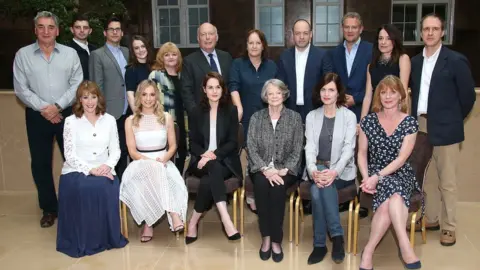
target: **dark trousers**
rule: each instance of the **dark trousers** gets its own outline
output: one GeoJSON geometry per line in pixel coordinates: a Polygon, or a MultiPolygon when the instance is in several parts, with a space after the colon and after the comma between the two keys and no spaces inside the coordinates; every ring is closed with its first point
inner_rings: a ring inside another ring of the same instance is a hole
{"type": "Polygon", "coordinates": [[[119,139],[120,148],[121,152],[120,158],[116,166],[115,167],[115,171],[121,183],[122,177],[122,176],[128,164],[128,151],[126,143],[125,126],[125,121],[128,116],[129,115],[123,115],[118,119],[117,120],[117,127],[119,139]]]}
{"type": "Polygon", "coordinates": [[[209,160],[206,164],[200,171],[197,167],[197,164],[192,164],[192,166],[189,170],[191,173],[200,178],[200,184],[196,198],[194,208],[197,213],[202,213],[209,210],[212,205],[212,198],[215,203],[226,201],[227,198],[226,193],[226,189],[224,181],[232,176],[232,172],[220,161],[214,160],[209,160]]]}
{"type": "Polygon", "coordinates": [[[55,189],[52,169],[53,157],[53,147],[52,143],[55,138],[59,146],[63,158],[65,161],[64,152],[63,135],[64,119],[72,113],[71,108],[69,107],[62,112],[63,120],[57,124],[53,124],[42,116],[41,113],[30,108],[26,108],[25,113],[27,134],[31,159],[31,170],[34,181],[37,188],[39,204],[44,214],[49,213],[57,213],[57,199],[55,189]]]}
{"type": "Polygon", "coordinates": [[[182,119],[177,121],[177,125],[179,126],[179,140],[177,143],[177,153],[178,157],[175,160],[175,165],[181,174],[183,175],[184,168],[185,166],[185,162],[187,154],[187,147],[186,143],[187,137],[185,123],[186,122],[182,119]]]}
{"type": "Polygon", "coordinates": [[[266,237],[270,236],[272,242],[281,243],[283,238],[283,225],[285,209],[286,191],[297,179],[297,177],[288,174],[282,178],[284,182],[284,185],[277,185],[271,186],[270,182],[265,177],[262,172],[257,172],[252,175],[252,179],[254,187],[254,193],[257,209],[260,230],[262,237],[266,237]]]}

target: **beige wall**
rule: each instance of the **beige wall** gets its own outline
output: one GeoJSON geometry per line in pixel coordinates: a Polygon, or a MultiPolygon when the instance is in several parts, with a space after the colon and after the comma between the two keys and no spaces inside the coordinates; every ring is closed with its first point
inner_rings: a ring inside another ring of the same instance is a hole
{"type": "MultiPolygon", "coordinates": [[[[30,163],[30,159],[25,124],[24,109],[11,91],[4,92],[0,90],[0,106],[1,110],[0,117],[0,193],[13,192],[35,192],[35,187],[31,176],[30,163]]],[[[480,170],[477,169],[480,164],[480,145],[476,141],[480,136],[480,102],[477,102],[472,113],[468,118],[466,122],[466,139],[462,145],[459,170],[459,201],[480,202],[480,170]]],[[[58,181],[62,164],[61,156],[57,146],[55,143],[54,160],[54,173],[56,186],[58,181]]],[[[480,99],[480,88],[477,92],[477,101],[480,99]]]]}

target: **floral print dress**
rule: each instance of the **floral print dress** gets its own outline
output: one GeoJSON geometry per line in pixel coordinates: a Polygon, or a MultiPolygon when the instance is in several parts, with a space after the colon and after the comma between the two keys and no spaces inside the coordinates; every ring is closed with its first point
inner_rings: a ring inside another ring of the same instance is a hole
{"type": "MultiPolygon", "coordinates": [[[[389,137],[381,125],[376,113],[371,113],[362,119],[360,126],[366,135],[368,142],[368,171],[369,175],[373,175],[384,168],[398,157],[405,136],[418,132],[418,122],[414,117],[410,116],[405,117],[389,137]]],[[[403,198],[407,208],[410,208],[410,198],[415,190],[421,191],[415,177],[415,173],[411,165],[407,161],[404,165],[392,174],[384,177],[380,183],[379,181],[376,188],[377,192],[373,196],[373,211],[375,212],[380,205],[394,194],[397,193],[403,198]]]]}

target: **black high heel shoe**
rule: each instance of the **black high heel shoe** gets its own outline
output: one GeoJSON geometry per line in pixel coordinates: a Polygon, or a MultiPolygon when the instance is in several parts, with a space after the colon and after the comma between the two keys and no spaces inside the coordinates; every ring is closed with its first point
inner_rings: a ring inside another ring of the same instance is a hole
{"type": "Polygon", "coordinates": [[[398,255],[401,261],[404,266],[405,269],[421,269],[421,261],[419,260],[415,262],[411,263],[406,263],[403,259],[402,254],[401,256],[401,252],[399,249],[398,254],[398,255]]]}
{"type": "Polygon", "coordinates": [[[224,232],[228,239],[228,240],[233,241],[241,239],[241,234],[238,232],[230,236],[229,237],[226,231],[225,227],[222,223],[222,227],[224,232]]]}
{"type": "MultiPolygon", "coordinates": [[[[365,268],[359,267],[359,270],[374,270],[373,266],[371,269],[367,269],[365,268]]],[[[360,263],[360,265],[363,257],[363,251],[362,251],[361,255],[360,259],[361,257],[360,263]]]]}
{"type": "Polygon", "coordinates": [[[199,223],[197,223],[196,228],[197,232],[197,236],[193,237],[186,236],[185,239],[185,244],[188,245],[194,243],[197,239],[198,241],[198,233],[199,223]]]}

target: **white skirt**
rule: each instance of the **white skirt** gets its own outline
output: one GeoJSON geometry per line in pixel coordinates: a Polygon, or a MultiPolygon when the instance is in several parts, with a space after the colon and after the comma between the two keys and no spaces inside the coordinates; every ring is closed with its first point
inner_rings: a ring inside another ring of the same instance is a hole
{"type": "MultiPolygon", "coordinates": [[[[133,217],[139,226],[144,220],[148,226],[151,226],[161,218],[166,211],[169,212],[177,213],[185,223],[188,203],[188,192],[184,180],[175,165],[169,160],[166,165],[154,160],[137,160],[130,163],[123,175],[120,187],[120,200],[128,206],[133,217]]],[[[170,229],[174,230],[170,215],[167,215],[170,229]]]]}

